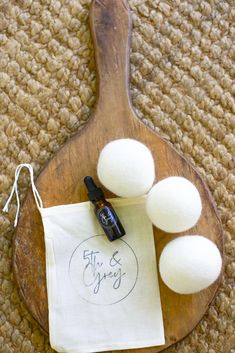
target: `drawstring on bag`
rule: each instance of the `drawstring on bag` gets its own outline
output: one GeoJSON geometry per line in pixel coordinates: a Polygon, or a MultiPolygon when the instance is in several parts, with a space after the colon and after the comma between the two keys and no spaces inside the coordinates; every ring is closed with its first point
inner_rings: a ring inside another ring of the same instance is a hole
{"type": "Polygon", "coordinates": [[[18,165],[15,171],[15,178],[11,192],[9,197],[3,209],[3,212],[8,212],[10,204],[14,194],[15,192],[17,203],[17,209],[14,223],[14,227],[16,227],[18,222],[20,207],[20,202],[18,190],[18,181],[22,168],[27,168],[30,174],[31,185],[33,194],[38,208],[43,208],[43,204],[40,196],[36,188],[34,181],[34,174],[33,167],[29,164],[22,164],[18,165]]]}

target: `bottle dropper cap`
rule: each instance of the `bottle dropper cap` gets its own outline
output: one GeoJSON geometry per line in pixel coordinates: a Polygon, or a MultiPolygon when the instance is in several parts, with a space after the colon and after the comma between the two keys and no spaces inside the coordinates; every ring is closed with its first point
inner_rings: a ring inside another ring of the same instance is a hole
{"type": "Polygon", "coordinates": [[[97,201],[103,198],[104,198],[104,194],[101,188],[98,188],[95,183],[91,176],[87,176],[84,178],[84,182],[88,190],[88,194],[87,194],[90,201],[95,202],[93,201],[97,201]]]}

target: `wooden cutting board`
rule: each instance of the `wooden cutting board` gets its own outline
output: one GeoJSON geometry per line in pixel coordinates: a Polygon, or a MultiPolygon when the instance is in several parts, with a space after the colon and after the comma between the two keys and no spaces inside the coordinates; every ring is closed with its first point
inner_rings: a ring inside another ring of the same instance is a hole
{"type": "MultiPolygon", "coordinates": [[[[158,260],[164,246],[172,239],[183,234],[199,234],[204,235],[215,242],[223,255],[223,243],[221,227],[211,195],[203,181],[192,165],[164,140],[140,122],[136,116],[130,101],[129,90],[129,47],[131,28],[131,15],[125,0],[97,0],[92,2],[90,17],[91,28],[95,47],[98,78],[98,98],[95,110],[86,126],[78,134],[71,138],[47,165],[36,181],[36,185],[44,203],[45,207],[78,202],[87,200],[86,192],[83,181],[84,176],[91,175],[97,182],[96,173],[96,167],[99,154],[104,145],[110,141],[119,138],[134,138],[146,144],[151,150],[155,160],[157,180],[173,175],[178,175],[189,179],[195,184],[201,195],[203,206],[203,213],[197,225],[186,233],[168,234],[154,228],[155,246],[158,260]]],[[[44,330],[48,332],[48,313],[45,268],[45,253],[42,222],[30,190],[24,203],[14,241],[13,263],[15,276],[22,297],[29,310],[44,330]]],[[[193,295],[178,295],[167,288],[159,277],[160,289],[165,331],[166,345],[159,347],[138,349],[144,352],[159,352],[183,338],[195,327],[205,313],[215,294],[220,282],[220,278],[209,288],[193,295]]],[[[115,196],[106,190],[106,197],[115,196]]]]}

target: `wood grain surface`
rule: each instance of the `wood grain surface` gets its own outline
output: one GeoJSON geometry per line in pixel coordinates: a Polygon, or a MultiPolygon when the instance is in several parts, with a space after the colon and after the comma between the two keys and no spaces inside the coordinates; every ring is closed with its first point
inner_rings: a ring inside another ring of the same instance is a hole
{"type": "MultiPolygon", "coordinates": [[[[156,168],[156,179],[159,180],[172,175],[184,176],[193,182],[199,190],[202,199],[203,209],[202,215],[197,225],[187,232],[172,235],[163,232],[154,227],[155,246],[158,260],[164,246],[172,239],[183,234],[202,234],[214,241],[223,255],[223,243],[221,225],[211,195],[203,181],[195,169],[173,148],[159,136],[139,121],[133,110],[129,95],[129,59],[131,24],[131,16],[125,0],[97,0],[92,3],[90,15],[90,21],[96,53],[96,58],[98,77],[98,97],[96,107],[86,126],[77,134],[67,142],[64,146],[47,165],[36,181],[36,185],[46,207],[64,204],[75,203],[87,200],[86,192],[83,181],[84,176],[92,175],[97,182],[96,171],[97,160],[101,149],[110,141],[119,138],[134,138],[146,144],[151,150],[155,160],[156,168]]],[[[31,192],[29,190],[23,206],[14,240],[13,263],[15,276],[21,295],[29,310],[44,330],[48,332],[48,315],[45,264],[45,253],[42,222],[31,192]]],[[[167,288],[159,277],[160,289],[165,332],[166,344],[160,347],[137,349],[144,352],[159,352],[185,337],[198,323],[206,311],[215,294],[220,282],[220,278],[209,288],[193,295],[178,295],[167,288]]],[[[105,189],[107,198],[114,196],[105,189]]]]}

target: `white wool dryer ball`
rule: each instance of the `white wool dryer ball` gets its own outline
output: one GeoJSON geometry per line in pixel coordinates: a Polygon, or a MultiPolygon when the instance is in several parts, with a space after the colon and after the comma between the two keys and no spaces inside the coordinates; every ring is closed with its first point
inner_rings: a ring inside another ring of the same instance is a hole
{"type": "Polygon", "coordinates": [[[153,157],[149,149],[142,143],[136,140],[127,138],[128,139],[121,139],[115,140],[107,144],[103,149],[100,154],[98,162],[97,171],[98,177],[101,183],[109,190],[115,194],[122,197],[135,197],[143,195],[148,192],[150,188],[151,188],[155,178],[155,169],[153,157]]]}
{"type": "Polygon", "coordinates": [[[146,204],[146,210],[150,219],[155,226],[164,231],[170,233],[175,233],[185,231],[191,228],[196,224],[200,217],[202,207],[200,195],[196,187],[186,178],[176,176],[172,176],[158,182],[150,191],[147,197],[146,204]]]}
{"type": "Polygon", "coordinates": [[[203,236],[197,235],[188,235],[179,237],[171,241],[166,245],[161,254],[159,264],[159,269],[161,277],[165,284],[172,290],[180,294],[190,294],[198,292],[210,286],[218,277],[221,271],[222,265],[222,260],[220,252],[214,242],[203,236]]]}

